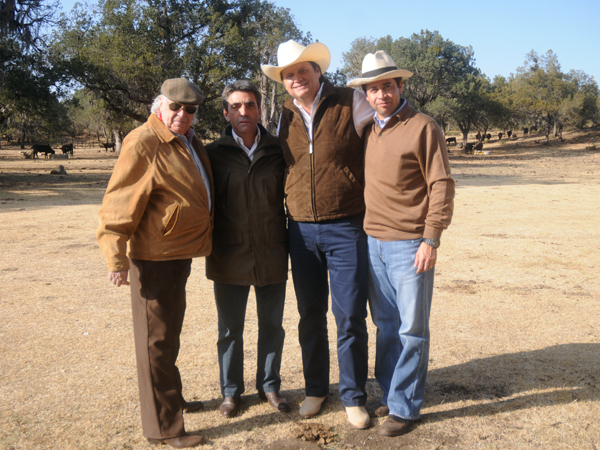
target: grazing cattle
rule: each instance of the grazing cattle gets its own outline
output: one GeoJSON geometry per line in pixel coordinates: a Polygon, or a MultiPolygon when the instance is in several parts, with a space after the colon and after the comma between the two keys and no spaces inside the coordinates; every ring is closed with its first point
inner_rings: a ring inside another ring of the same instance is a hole
{"type": "Polygon", "coordinates": [[[446,143],[448,144],[452,143],[456,144],[457,143],[456,138],[457,137],[448,137],[450,138],[446,138],[446,143]]]}
{"type": "Polygon", "coordinates": [[[38,153],[44,153],[45,155],[45,160],[48,156],[48,154],[55,154],[55,152],[51,147],[50,145],[38,144],[34,144],[32,147],[32,154],[34,159],[37,157],[38,153]]]}
{"type": "Polygon", "coordinates": [[[523,134],[526,135],[529,133],[529,129],[526,127],[524,128],[523,129],[523,134]]]}
{"type": "Polygon", "coordinates": [[[68,153],[72,156],[73,156],[73,151],[74,147],[73,144],[65,144],[61,146],[61,149],[64,155],[68,153]]]}
{"type": "Polygon", "coordinates": [[[467,143],[464,149],[464,153],[473,153],[473,151],[474,143],[467,143]]]}
{"type": "Polygon", "coordinates": [[[491,137],[491,133],[490,135],[489,133],[485,135],[485,138],[488,140],[490,140],[492,136],[491,137]]]}
{"type": "Polygon", "coordinates": [[[512,134],[512,130],[508,130],[510,131],[506,131],[508,132],[506,133],[508,137],[508,139],[510,139],[512,134]]]}
{"type": "Polygon", "coordinates": [[[101,145],[104,147],[106,152],[109,150],[107,149],[112,149],[113,153],[115,150],[115,143],[102,143],[101,145]]]}
{"type": "Polygon", "coordinates": [[[483,143],[481,142],[477,143],[473,148],[475,150],[482,150],[483,146],[483,143]]]}
{"type": "Polygon", "coordinates": [[[503,135],[503,134],[504,133],[500,132],[498,134],[498,139],[501,140],[503,135]]]}
{"type": "Polygon", "coordinates": [[[478,132],[476,136],[475,136],[478,141],[480,141],[482,136],[481,137],[481,133],[478,132]]]}
{"type": "Polygon", "coordinates": [[[537,132],[538,131],[538,127],[536,126],[532,126],[530,129],[531,132],[535,132],[533,131],[537,132]]]}

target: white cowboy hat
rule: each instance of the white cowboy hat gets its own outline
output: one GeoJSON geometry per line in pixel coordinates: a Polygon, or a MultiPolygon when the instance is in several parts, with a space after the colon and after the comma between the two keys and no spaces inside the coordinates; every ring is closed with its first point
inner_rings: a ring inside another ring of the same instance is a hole
{"type": "Polygon", "coordinates": [[[282,84],[281,73],[285,68],[301,62],[314,62],[321,68],[321,74],[325,73],[330,64],[331,56],[327,47],[319,42],[310,44],[306,47],[292,40],[290,40],[279,45],[277,55],[278,66],[264,65],[261,66],[263,72],[271,79],[282,84]]]}
{"type": "Polygon", "coordinates": [[[348,83],[348,87],[360,87],[366,84],[383,79],[388,79],[400,77],[404,79],[411,77],[413,73],[407,70],[402,69],[398,69],[395,63],[389,55],[384,50],[380,50],[373,53],[369,53],[364,57],[362,65],[362,72],[361,77],[353,80],[348,83]]]}

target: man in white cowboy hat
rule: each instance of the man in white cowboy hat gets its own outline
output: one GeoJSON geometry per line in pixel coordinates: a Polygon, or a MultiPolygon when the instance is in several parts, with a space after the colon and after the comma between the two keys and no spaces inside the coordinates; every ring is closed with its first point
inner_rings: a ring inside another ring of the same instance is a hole
{"type": "Polygon", "coordinates": [[[302,352],[306,398],[298,411],[304,419],[318,414],[329,392],[329,353],[327,321],[329,282],[331,286],[332,310],[337,324],[337,346],[339,366],[339,392],[351,425],[361,429],[369,426],[370,418],[365,408],[368,356],[366,319],[367,287],[367,249],[366,236],[362,227],[365,207],[363,189],[364,171],[362,130],[371,121],[373,112],[362,92],[346,88],[336,88],[322,76],[330,64],[330,52],[321,42],[303,46],[291,40],[278,46],[278,66],[263,65],[262,70],[269,78],[284,85],[291,98],[284,105],[280,120],[279,135],[287,166],[285,193],[292,273],[300,316],[299,336],[302,352]]]}
{"type": "Polygon", "coordinates": [[[365,130],[365,196],[366,210],[364,227],[368,237],[369,259],[369,298],[371,313],[377,330],[375,375],[384,392],[380,407],[374,411],[376,416],[389,415],[381,427],[380,433],[389,436],[397,436],[405,433],[419,416],[424,395],[429,355],[429,319],[432,297],[435,264],[442,231],[450,224],[453,212],[454,182],[451,177],[447,149],[442,131],[432,118],[417,111],[401,98],[403,80],[412,76],[411,72],[397,68],[390,56],[382,50],[372,54],[367,54],[363,60],[361,77],[350,82],[349,87],[362,87],[375,113],[374,123],[365,130]]]}

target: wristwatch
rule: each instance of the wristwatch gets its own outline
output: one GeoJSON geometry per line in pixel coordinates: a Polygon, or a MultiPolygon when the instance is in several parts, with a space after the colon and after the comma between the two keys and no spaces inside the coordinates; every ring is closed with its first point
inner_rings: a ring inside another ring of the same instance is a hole
{"type": "Polygon", "coordinates": [[[424,238],[423,241],[424,242],[428,245],[432,247],[433,249],[437,249],[441,244],[440,239],[434,239],[424,238]]]}

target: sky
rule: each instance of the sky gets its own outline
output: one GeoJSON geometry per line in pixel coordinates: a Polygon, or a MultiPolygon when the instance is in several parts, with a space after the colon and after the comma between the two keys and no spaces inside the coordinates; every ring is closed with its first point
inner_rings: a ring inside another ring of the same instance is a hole
{"type": "MultiPolygon", "coordinates": [[[[563,71],[580,70],[592,76],[600,84],[600,0],[506,0],[502,2],[490,2],[478,0],[429,0],[425,1],[395,0],[372,3],[368,1],[346,0],[269,0],[279,7],[288,8],[295,18],[295,22],[301,31],[311,33],[312,38],[328,46],[332,56],[330,71],[334,71],[342,65],[342,53],[349,51],[354,40],[361,37],[379,38],[389,35],[395,40],[401,37],[409,38],[413,33],[418,33],[422,30],[438,31],[443,38],[462,46],[472,46],[477,67],[492,80],[497,75],[507,77],[523,65],[527,53],[534,49],[540,55],[552,50],[556,55],[563,71]]],[[[76,0],[64,0],[63,11],[70,11],[76,0]]]]}

